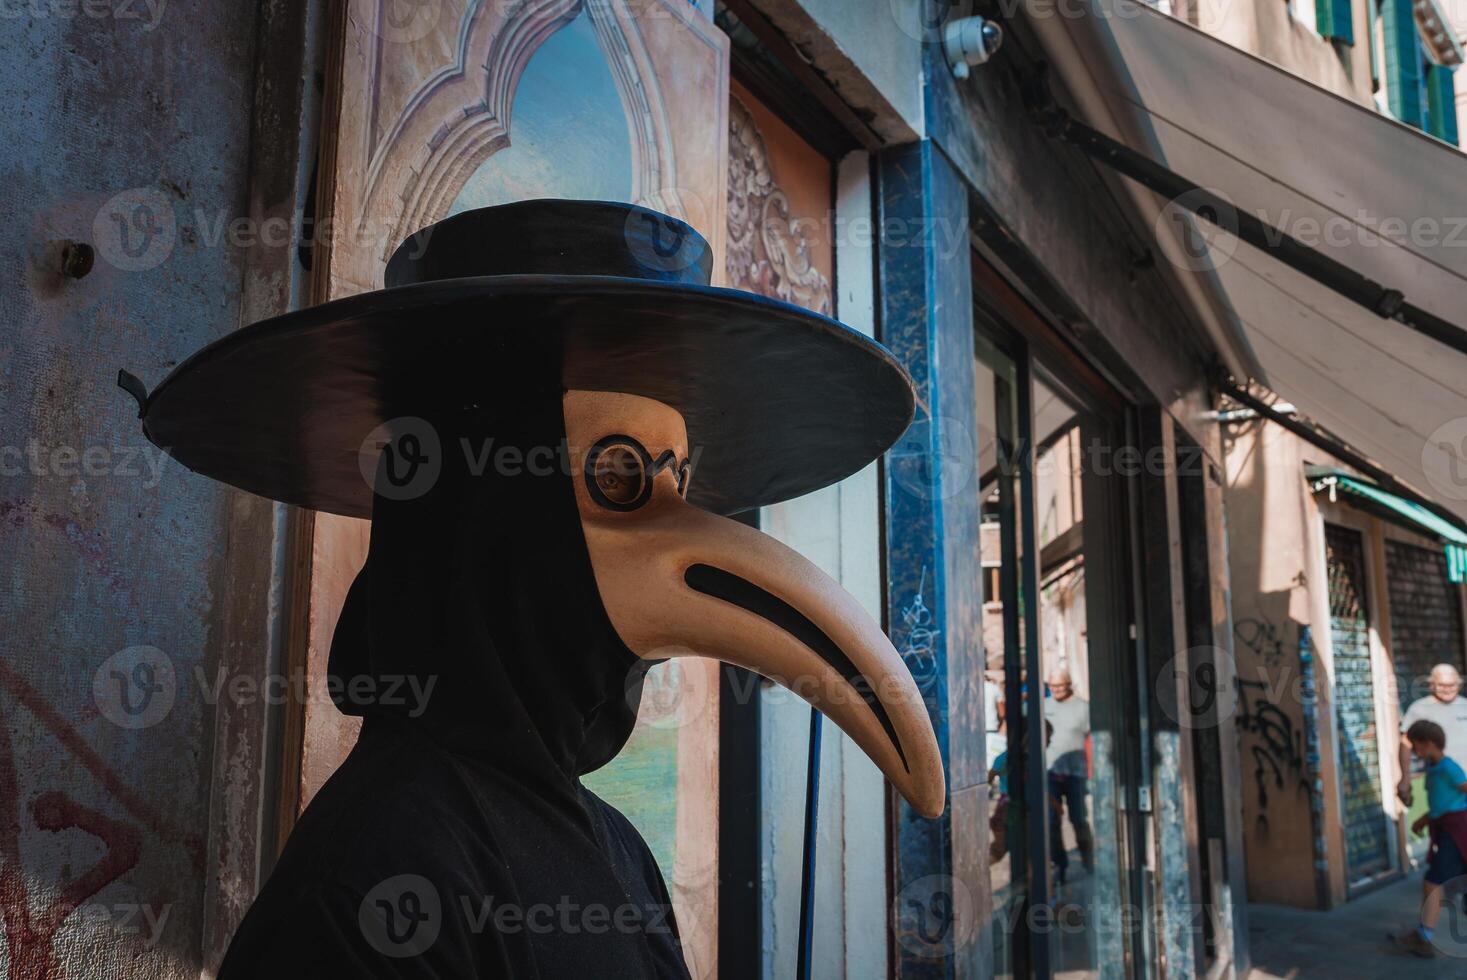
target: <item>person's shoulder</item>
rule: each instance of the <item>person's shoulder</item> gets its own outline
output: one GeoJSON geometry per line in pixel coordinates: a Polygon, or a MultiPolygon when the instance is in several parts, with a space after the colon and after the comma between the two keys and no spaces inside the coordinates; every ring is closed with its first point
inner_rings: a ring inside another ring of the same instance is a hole
{"type": "Polygon", "coordinates": [[[628,850],[651,859],[651,851],[644,839],[633,824],[618,808],[606,801],[584,784],[580,784],[578,789],[583,802],[594,821],[598,822],[628,850]]]}
{"type": "Polygon", "coordinates": [[[329,879],[360,868],[396,862],[448,873],[457,870],[469,851],[481,859],[477,863],[492,866],[499,848],[492,821],[485,819],[481,789],[449,753],[433,751],[407,751],[407,746],[389,745],[379,750],[354,755],[330,778],[306,808],[289,839],[281,862],[329,879]],[[434,827],[433,834],[404,832],[406,828],[434,827]]]}
{"type": "Polygon", "coordinates": [[[1421,719],[1423,715],[1427,713],[1430,707],[1429,702],[1434,700],[1433,696],[1429,695],[1424,697],[1413,700],[1401,717],[1400,727],[1403,732],[1415,721],[1421,719]]]}
{"type": "Polygon", "coordinates": [[[1455,786],[1467,781],[1467,773],[1456,759],[1450,756],[1444,756],[1438,766],[1441,772],[1448,777],[1455,786]]]}

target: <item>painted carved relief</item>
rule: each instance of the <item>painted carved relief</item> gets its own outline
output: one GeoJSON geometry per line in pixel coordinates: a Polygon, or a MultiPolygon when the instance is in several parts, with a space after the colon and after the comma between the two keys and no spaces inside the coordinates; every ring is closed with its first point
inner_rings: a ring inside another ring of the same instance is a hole
{"type": "Polygon", "coordinates": [[[736,87],[730,102],[728,228],[726,271],[729,285],[796,304],[833,317],[832,285],[833,248],[825,219],[830,213],[831,165],[743,89],[736,87]]]}
{"type": "MultiPolygon", "coordinates": [[[[696,6],[683,0],[347,0],[333,69],[335,132],[324,141],[322,198],[331,227],[318,268],[317,301],[378,288],[386,260],[399,242],[418,229],[462,210],[543,197],[632,201],[684,218],[705,234],[719,256],[724,244],[729,42],[696,6]]],[[[690,660],[649,673],[637,730],[619,757],[585,782],[634,821],[650,845],[671,887],[690,965],[697,976],[713,970],[716,879],[717,707],[716,664],[690,660]]],[[[340,601],[366,554],[367,523],[328,515],[316,515],[304,669],[311,691],[301,725],[299,807],[303,806],[351,749],[359,726],[338,713],[320,688],[340,601]]]]}

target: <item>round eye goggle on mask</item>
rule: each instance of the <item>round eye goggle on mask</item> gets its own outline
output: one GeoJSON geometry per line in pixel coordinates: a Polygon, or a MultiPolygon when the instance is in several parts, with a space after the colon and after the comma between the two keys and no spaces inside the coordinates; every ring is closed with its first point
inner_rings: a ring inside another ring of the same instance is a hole
{"type": "Polygon", "coordinates": [[[638,509],[651,498],[655,477],[665,469],[673,469],[677,477],[676,490],[680,497],[686,497],[692,473],[692,463],[688,457],[678,460],[675,450],[667,449],[655,458],[638,439],[622,434],[612,434],[599,439],[587,454],[584,474],[589,495],[594,502],[606,509],[625,512],[638,509]]]}

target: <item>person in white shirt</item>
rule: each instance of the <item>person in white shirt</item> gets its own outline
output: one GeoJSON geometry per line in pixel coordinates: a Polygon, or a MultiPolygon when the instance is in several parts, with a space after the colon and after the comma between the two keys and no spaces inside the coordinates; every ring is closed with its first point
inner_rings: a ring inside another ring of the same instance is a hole
{"type": "Polygon", "coordinates": [[[984,711],[985,743],[987,767],[992,770],[999,755],[1005,752],[1007,748],[1005,721],[1005,702],[1000,673],[998,681],[986,673],[984,679],[984,711]]]}
{"type": "MultiPolygon", "coordinates": [[[[1419,720],[1431,721],[1441,727],[1446,737],[1449,754],[1462,752],[1467,743],[1467,698],[1461,697],[1462,679],[1457,669],[1449,663],[1439,663],[1433,667],[1430,676],[1431,694],[1415,700],[1401,718],[1400,731],[1398,799],[1408,808],[1413,802],[1411,745],[1405,734],[1412,724],[1419,720]]],[[[1454,755],[1460,762],[1463,756],[1454,755]]]]}
{"type": "MultiPolygon", "coordinates": [[[[1052,696],[1044,700],[1044,716],[1053,725],[1053,736],[1048,748],[1049,787],[1052,797],[1062,801],[1070,824],[1074,832],[1083,867],[1087,872],[1093,870],[1093,841],[1086,811],[1086,797],[1088,792],[1090,717],[1088,701],[1074,694],[1072,678],[1068,670],[1061,668],[1051,672],[1047,682],[1052,696]]],[[[1062,882],[1069,861],[1063,846],[1059,819],[1051,821],[1051,852],[1062,882]]]]}

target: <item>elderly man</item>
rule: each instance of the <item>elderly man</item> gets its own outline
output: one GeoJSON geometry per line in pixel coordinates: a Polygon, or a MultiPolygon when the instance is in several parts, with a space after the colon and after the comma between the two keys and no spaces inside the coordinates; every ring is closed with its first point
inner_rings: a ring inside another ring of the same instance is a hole
{"type": "Polygon", "coordinates": [[[1460,696],[1462,680],[1458,670],[1449,663],[1440,663],[1433,667],[1430,676],[1431,694],[1414,701],[1402,717],[1399,754],[1400,778],[1396,793],[1404,805],[1411,806],[1413,798],[1411,763],[1411,744],[1405,734],[1413,723],[1422,720],[1430,721],[1440,726],[1446,737],[1445,753],[1448,757],[1467,762],[1467,699],[1460,696]]]}
{"type": "MultiPolygon", "coordinates": [[[[1052,696],[1044,701],[1044,716],[1054,729],[1048,748],[1049,787],[1053,798],[1062,801],[1075,836],[1082,863],[1087,872],[1093,869],[1093,842],[1086,811],[1086,800],[1089,769],[1088,742],[1090,735],[1090,717],[1088,701],[1074,694],[1072,677],[1066,669],[1058,668],[1051,672],[1047,682],[1052,696]]],[[[1063,845],[1060,820],[1054,818],[1051,822],[1051,852],[1063,884],[1068,858],[1063,845]]]]}

